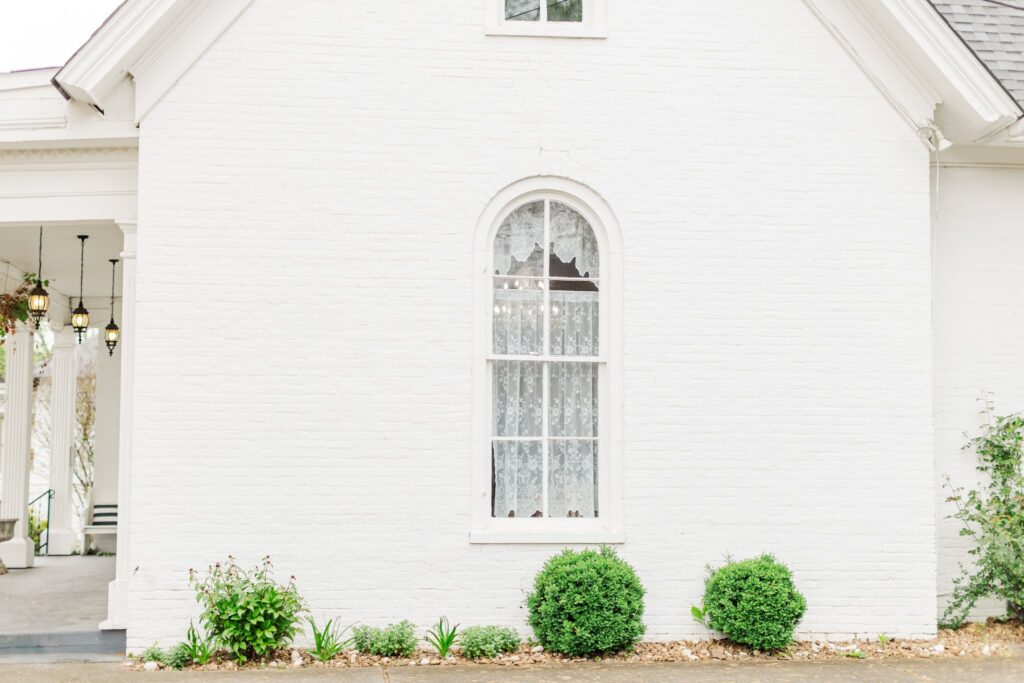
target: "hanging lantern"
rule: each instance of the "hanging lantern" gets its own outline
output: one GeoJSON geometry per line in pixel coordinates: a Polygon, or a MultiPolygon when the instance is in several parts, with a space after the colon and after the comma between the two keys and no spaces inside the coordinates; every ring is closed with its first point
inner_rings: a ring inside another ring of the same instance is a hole
{"type": "Polygon", "coordinates": [[[116,266],[118,259],[110,259],[112,266],[111,310],[111,320],[105,328],[104,335],[105,343],[111,357],[113,354],[114,350],[118,343],[120,335],[119,327],[114,323],[114,315],[116,266]]]}
{"type": "Polygon", "coordinates": [[[72,311],[71,318],[72,327],[77,336],[78,343],[80,344],[88,330],[89,324],[89,314],[83,303],[84,283],[84,250],[85,240],[88,239],[88,235],[77,235],[81,242],[80,281],[80,296],[78,306],[72,311]]]}
{"type": "Polygon", "coordinates": [[[39,328],[41,320],[48,310],[49,300],[48,292],[43,287],[41,263],[42,247],[42,239],[43,229],[40,225],[39,238],[39,244],[38,269],[36,275],[35,287],[30,291],[28,298],[28,305],[29,313],[37,329],[39,328]]]}

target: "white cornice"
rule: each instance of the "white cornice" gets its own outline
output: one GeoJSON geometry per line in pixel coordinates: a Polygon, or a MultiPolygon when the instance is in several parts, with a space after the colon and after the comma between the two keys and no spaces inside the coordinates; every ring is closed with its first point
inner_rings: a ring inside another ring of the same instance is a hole
{"type": "Polygon", "coordinates": [[[132,78],[135,82],[135,110],[134,119],[137,123],[239,15],[252,0],[127,0],[92,36],[53,78],[53,82],[70,98],[90,105],[103,112],[125,79],[132,78]]]}
{"type": "Polygon", "coordinates": [[[1007,92],[926,0],[881,0],[885,7],[920,48],[941,71],[944,77],[952,84],[981,120],[987,123],[982,132],[982,136],[991,134],[1017,120],[1024,113],[1007,92]]]}
{"type": "Polygon", "coordinates": [[[188,4],[192,0],[129,0],[122,4],[60,70],[52,80],[71,98],[94,106],[102,110],[106,99],[110,97],[128,74],[128,68],[144,50],[147,42],[153,40],[168,16],[174,12],[177,5],[188,4]]]}

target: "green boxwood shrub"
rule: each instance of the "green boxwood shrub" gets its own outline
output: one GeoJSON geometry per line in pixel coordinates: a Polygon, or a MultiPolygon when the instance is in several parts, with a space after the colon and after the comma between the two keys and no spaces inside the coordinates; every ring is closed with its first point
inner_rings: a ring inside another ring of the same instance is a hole
{"type": "Polygon", "coordinates": [[[414,625],[408,621],[403,621],[397,624],[391,624],[383,628],[368,626],[358,626],[353,629],[353,643],[356,649],[365,654],[392,657],[401,656],[408,657],[415,651],[418,641],[414,631],[414,625]]]}
{"type": "Polygon", "coordinates": [[[492,626],[471,626],[462,630],[459,637],[459,643],[463,656],[473,659],[482,658],[491,658],[500,654],[514,652],[518,650],[520,643],[519,634],[513,629],[508,627],[492,626]]]}
{"type": "Polygon", "coordinates": [[[529,622],[537,638],[546,650],[576,656],[627,649],[636,644],[645,632],[643,618],[645,592],[633,568],[608,547],[602,547],[599,552],[567,550],[549,559],[536,577],[533,592],[528,596],[529,622]]]}
{"type": "Polygon", "coordinates": [[[806,599],[795,589],[789,569],[766,554],[756,558],[730,563],[711,572],[706,582],[702,615],[709,627],[724,634],[733,641],[759,650],[772,651],[783,648],[791,643],[795,628],[806,611],[806,599]]]}

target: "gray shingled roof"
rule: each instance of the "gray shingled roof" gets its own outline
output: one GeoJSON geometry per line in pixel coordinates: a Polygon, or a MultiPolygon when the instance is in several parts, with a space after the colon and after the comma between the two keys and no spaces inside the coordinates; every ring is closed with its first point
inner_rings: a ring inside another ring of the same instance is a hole
{"type": "Polygon", "coordinates": [[[929,0],[932,4],[1016,101],[1024,108],[1024,0],[1002,0],[995,2],[988,0],[929,0]]]}

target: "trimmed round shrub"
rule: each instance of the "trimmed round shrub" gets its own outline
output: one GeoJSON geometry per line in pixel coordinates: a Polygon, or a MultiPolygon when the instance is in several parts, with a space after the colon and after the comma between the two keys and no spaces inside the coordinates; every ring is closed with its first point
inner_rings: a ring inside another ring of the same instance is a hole
{"type": "Polygon", "coordinates": [[[549,559],[536,577],[533,591],[528,597],[529,623],[539,641],[546,650],[576,656],[623,650],[634,646],[643,635],[644,590],[633,568],[608,547],[602,547],[600,551],[585,550],[579,552],[568,550],[549,559]]]}
{"type": "Polygon", "coordinates": [[[732,641],[765,651],[775,651],[791,644],[795,628],[806,611],[806,599],[795,589],[789,569],[767,554],[756,558],[738,562],[731,562],[711,573],[706,582],[703,608],[707,626],[724,634],[732,641]]]}

